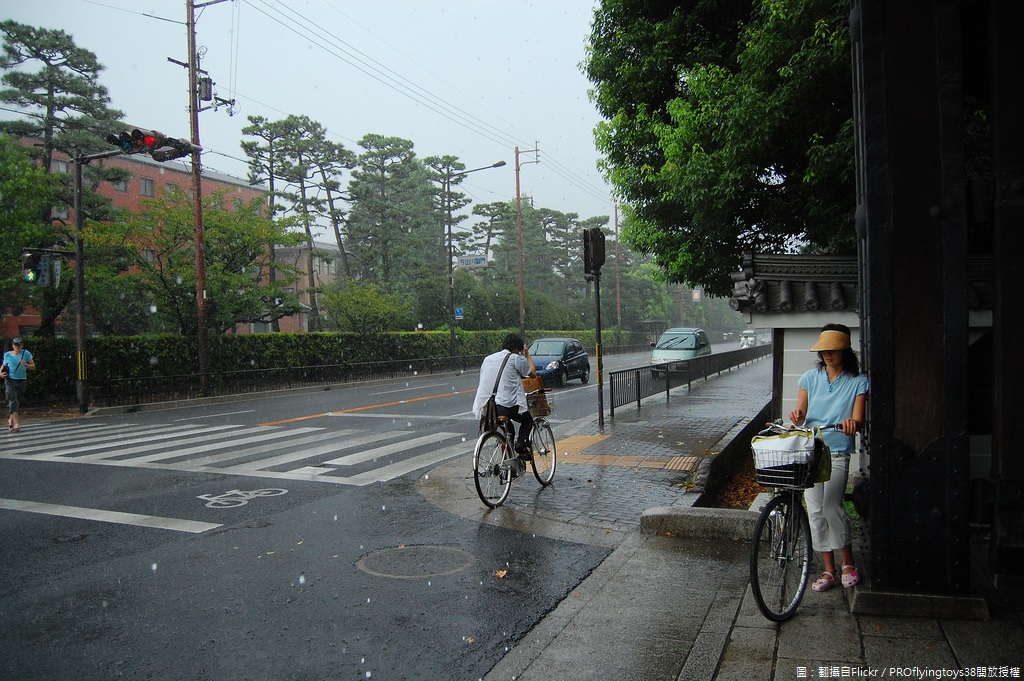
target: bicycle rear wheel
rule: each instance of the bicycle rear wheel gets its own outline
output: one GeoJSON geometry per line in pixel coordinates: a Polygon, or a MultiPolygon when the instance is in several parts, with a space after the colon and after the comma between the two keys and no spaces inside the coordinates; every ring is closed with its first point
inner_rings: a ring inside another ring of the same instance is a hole
{"type": "Polygon", "coordinates": [[[478,439],[473,457],[475,485],[480,498],[487,507],[494,508],[500,505],[506,500],[510,490],[512,479],[506,459],[512,455],[511,448],[502,434],[493,431],[485,433],[478,439]]]}
{"type": "Polygon", "coordinates": [[[809,524],[806,512],[800,503],[800,495],[795,492],[786,492],[773,497],[762,510],[755,527],[750,562],[750,577],[752,592],[758,608],[767,619],[777,622],[785,621],[794,614],[806,590],[811,566],[811,545],[809,524]]]}
{"type": "Polygon", "coordinates": [[[532,439],[533,449],[532,469],[537,480],[543,486],[549,485],[553,478],[556,467],[556,449],[552,429],[545,419],[541,418],[536,421],[532,439]]]}

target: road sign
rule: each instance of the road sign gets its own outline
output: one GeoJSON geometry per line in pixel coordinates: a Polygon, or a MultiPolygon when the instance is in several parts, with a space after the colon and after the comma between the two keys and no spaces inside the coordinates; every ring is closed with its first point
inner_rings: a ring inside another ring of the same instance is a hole
{"type": "Polygon", "coordinates": [[[458,256],[457,265],[459,267],[468,269],[486,267],[487,265],[487,258],[483,255],[464,255],[462,256],[458,256]]]}
{"type": "Polygon", "coordinates": [[[691,293],[691,300],[694,302],[700,302],[702,297],[702,291],[695,289],[691,293]]]}
{"type": "Polygon", "coordinates": [[[44,254],[39,257],[38,270],[38,276],[36,283],[40,286],[45,287],[50,285],[50,269],[51,263],[49,255],[44,254]]]}
{"type": "Polygon", "coordinates": [[[459,307],[455,308],[455,319],[458,320],[462,320],[463,318],[463,308],[459,307]]]}

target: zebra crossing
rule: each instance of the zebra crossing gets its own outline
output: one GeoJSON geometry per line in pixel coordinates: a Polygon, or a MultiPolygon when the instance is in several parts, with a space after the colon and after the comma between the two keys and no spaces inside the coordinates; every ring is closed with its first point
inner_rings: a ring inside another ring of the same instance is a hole
{"type": "Polygon", "coordinates": [[[358,486],[383,482],[472,451],[474,443],[465,433],[444,431],[429,434],[417,429],[374,430],[359,428],[329,429],[311,426],[247,426],[241,425],[151,424],[127,425],[66,421],[34,424],[0,442],[0,459],[71,463],[313,481],[358,486]]]}

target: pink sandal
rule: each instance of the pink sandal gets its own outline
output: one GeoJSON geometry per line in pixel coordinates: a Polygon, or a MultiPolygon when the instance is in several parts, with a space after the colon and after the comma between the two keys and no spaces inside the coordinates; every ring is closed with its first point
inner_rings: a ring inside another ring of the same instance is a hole
{"type": "Polygon", "coordinates": [[[843,565],[842,568],[841,581],[844,588],[850,588],[859,583],[860,579],[859,573],[855,565],[843,565]],[[846,572],[847,568],[851,571],[846,572]]]}
{"type": "Polygon", "coordinates": [[[812,590],[816,592],[823,592],[835,587],[835,577],[831,572],[825,571],[811,586],[812,590]]]}

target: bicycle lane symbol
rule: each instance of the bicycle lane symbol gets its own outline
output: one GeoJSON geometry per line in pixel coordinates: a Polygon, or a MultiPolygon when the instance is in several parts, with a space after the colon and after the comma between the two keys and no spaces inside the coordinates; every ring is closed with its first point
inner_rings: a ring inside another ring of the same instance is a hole
{"type": "Polygon", "coordinates": [[[210,494],[197,496],[197,498],[207,501],[205,506],[209,508],[231,508],[244,506],[252,499],[263,497],[280,496],[288,493],[288,490],[277,488],[268,488],[249,491],[238,490],[236,489],[217,495],[210,494]]]}

